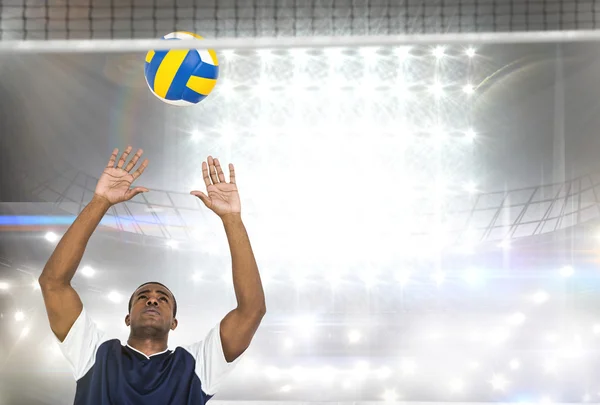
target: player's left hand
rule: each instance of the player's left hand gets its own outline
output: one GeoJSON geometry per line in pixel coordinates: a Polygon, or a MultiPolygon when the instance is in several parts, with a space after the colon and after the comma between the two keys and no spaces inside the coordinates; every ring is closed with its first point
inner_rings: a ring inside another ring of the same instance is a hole
{"type": "Polygon", "coordinates": [[[202,161],[202,170],[203,176],[207,189],[207,195],[201,191],[191,191],[190,193],[198,198],[210,209],[220,217],[230,214],[239,214],[241,211],[241,205],[238,190],[236,185],[235,172],[233,164],[229,164],[229,170],[230,182],[226,182],[225,176],[218,159],[214,159],[209,155],[206,162],[202,161]]]}

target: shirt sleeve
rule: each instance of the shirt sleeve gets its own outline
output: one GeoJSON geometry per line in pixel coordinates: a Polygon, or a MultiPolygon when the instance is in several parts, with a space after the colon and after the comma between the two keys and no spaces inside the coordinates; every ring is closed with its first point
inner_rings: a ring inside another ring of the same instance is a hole
{"type": "Polygon", "coordinates": [[[55,337],[62,353],[69,363],[76,381],[83,377],[93,367],[98,347],[106,340],[105,333],[101,332],[89,316],[84,308],[72,326],[63,342],[55,337]]]}
{"type": "Polygon", "coordinates": [[[225,358],[220,335],[220,323],[210,330],[205,339],[188,346],[182,347],[192,355],[196,362],[195,371],[201,382],[203,392],[207,395],[212,396],[216,394],[221,384],[232,371],[244,355],[242,355],[230,363],[225,358]]]}

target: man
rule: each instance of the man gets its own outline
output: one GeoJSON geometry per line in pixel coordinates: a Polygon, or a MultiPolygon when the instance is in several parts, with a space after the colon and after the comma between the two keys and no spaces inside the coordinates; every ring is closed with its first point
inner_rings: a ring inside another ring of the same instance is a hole
{"type": "Polygon", "coordinates": [[[241,218],[241,205],[236,185],[234,166],[229,164],[230,182],[226,182],[219,160],[210,157],[201,166],[208,194],[198,191],[190,192],[221,218],[228,239],[232,261],[233,282],[238,306],[225,316],[221,322],[210,331],[204,340],[171,351],[167,349],[169,331],[177,327],[175,298],[170,290],[157,282],[143,283],[133,294],[129,302],[129,313],[125,318],[125,324],[131,328],[126,346],[122,346],[119,340],[106,338],[90,319],[77,293],[70,285],[90,237],[110,207],[149,190],[143,187],[131,188],[132,183],[143,173],[148,163],[147,159],[131,174],[143,152],[141,148],[126,166],[126,161],[132,149],[128,146],[115,166],[118,150],[114,150],[108,164],[99,180],[92,200],[82,211],[62,238],[44,268],[39,280],[51,327],[65,356],[71,365],[77,384],[74,405],[140,404],[181,405],[203,404],[211,398],[249,345],[266,311],[264,294],[257,266],[247,234],[241,218]]]}

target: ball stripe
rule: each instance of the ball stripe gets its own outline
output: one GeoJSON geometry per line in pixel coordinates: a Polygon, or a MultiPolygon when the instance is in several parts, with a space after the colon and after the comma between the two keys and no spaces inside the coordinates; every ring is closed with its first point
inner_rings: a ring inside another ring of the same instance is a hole
{"type": "Polygon", "coordinates": [[[170,50],[165,57],[160,65],[156,74],[154,90],[158,96],[165,98],[173,80],[184,60],[189,52],[188,50],[170,50]]]}
{"type": "Polygon", "coordinates": [[[193,76],[196,76],[211,79],[215,79],[215,81],[218,77],[218,67],[205,63],[203,63],[197,67],[192,73],[193,76]]]}
{"type": "Polygon", "coordinates": [[[187,52],[185,59],[182,62],[174,78],[172,79],[171,84],[165,98],[171,100],[176,100],[181,99],[184,90],[191,74],[198,64],[203,63],[198,53],[193,50],[187,52]]]}
{"type": "Polygon", "coordinates": [[[214,87],[216,83],[216,79],[210,79],[202,77],[190,76],[187,83],[187,87],[192,90],[202,95],[207,95],[211,92],[214,87]]]}
{"type": "Polygon", "coordinates": [[[154,91],[154,85],[157,72],[163,60],[168,53],[167,49],[162,51],[156,51],[154,56],[151,61],[147,64],[145,69],[146,73],[147,82],[150,88],[154,91]]]}
{"type": "Polygon", "coordinates": [[[196,92],[188,87],[186,87],[182,96],[182,99],[186,101],[194,104],[199,102],[208,96],[204,95],[203,95],[196,92]]]}
{"type": "Polygon", "coordinates": [[[218,60],[217,55],[215,50],[211,49],[209,49],[208,52],[210,56],[212,59],[214,65],[217,66],[218,66],[218,60]]]}
{"type": "Polygon", "coordinates": [[[145,62],[150,63],[155,54],[155,52],[154,50],[150,50],[147,54],[146,57],[145,62]]]}

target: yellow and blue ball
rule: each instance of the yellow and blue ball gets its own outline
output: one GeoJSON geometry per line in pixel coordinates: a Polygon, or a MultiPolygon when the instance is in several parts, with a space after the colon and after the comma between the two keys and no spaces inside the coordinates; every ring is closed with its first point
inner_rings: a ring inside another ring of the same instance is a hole
{"type": "MultiPolygon", "coordinates": [[[[154,95],[166,103],[178,106],[187,106],[196,104],[208,96],[215,86],[219,71],[217,55],[213,49],[191,49],[189,50],[170,50],[156,51],[152,50],[147,53],[145,61],[145,76],[147,84],[154,95]]],[[[204,39],[200,36],[189,32],[178,31],[165,35],[162,39],[169,40],[194,39],[204,39]]]]}

